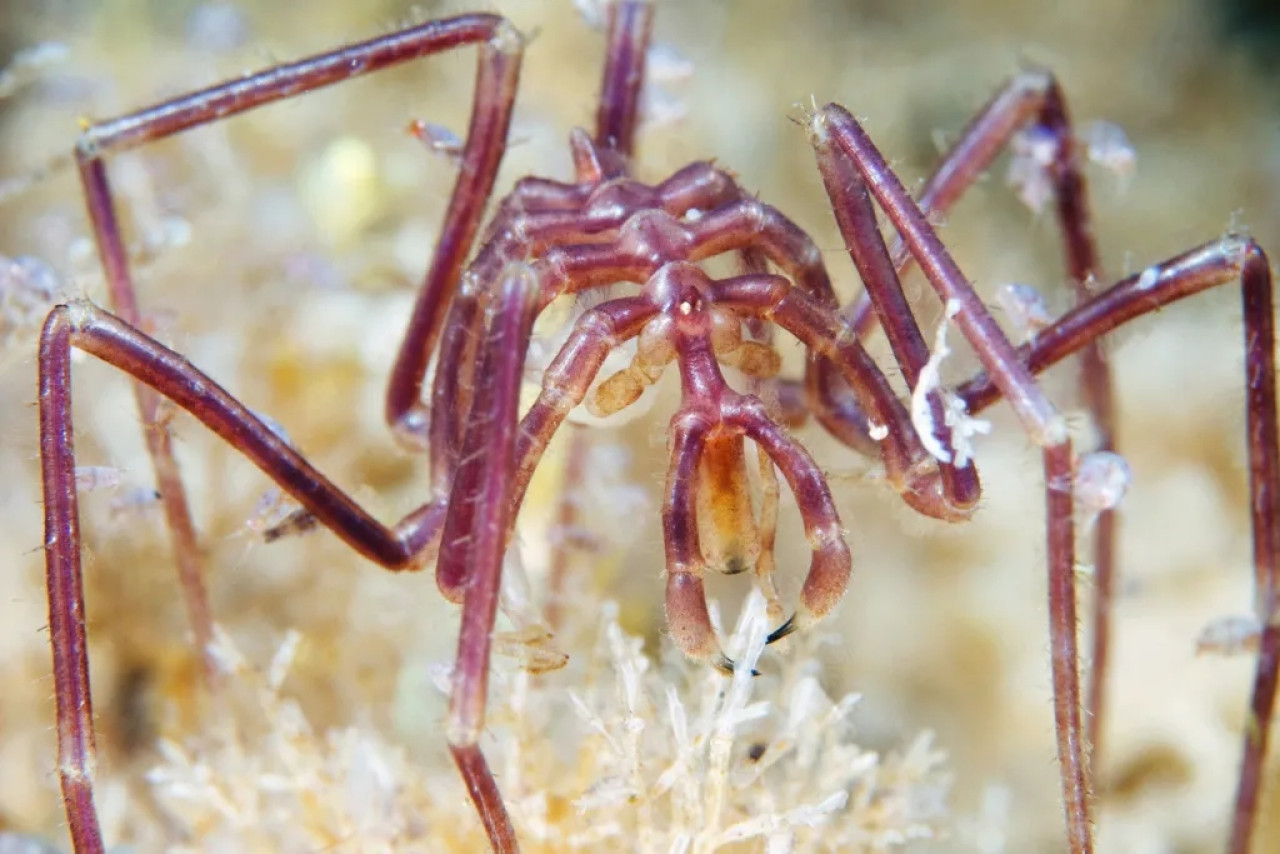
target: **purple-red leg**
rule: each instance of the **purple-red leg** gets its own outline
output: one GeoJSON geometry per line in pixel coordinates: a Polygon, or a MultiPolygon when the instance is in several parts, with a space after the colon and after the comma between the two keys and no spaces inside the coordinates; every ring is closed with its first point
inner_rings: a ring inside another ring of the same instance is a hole
{"type": "MultiPolygon", "coordinates": [[[[945,212],[982,175],[1019,130],[1033,127],[1051,140],[1054,148],[1045,169],[1052,184],[1068,272],[1078,304],[1085,302],[1101,276],[1077,142],[1073,133],[1061,88],[1051,72],[1031,69],[1012,78],[977,114],[943,158],[916,201],[929,214],[945,212]]],[[[1093,763],[1097,765],[1104,716],[1111,629],[1112,596],[1115,584],[1115,551],[1118,517],[1112,509],[1101,512],[1093,528],[1094,589],[1090,662],[1086,700],[1086,728],[1093,763]]],[[[1115,424],[1111,373],[1102,347],[1091,343],[1082,349],[1080,382],[1087,408],[1097,431],[1097,449],[1115,451],[1115,424]]],[[[860,338],[867,335],[884,312],[874,305],[870,286],[847,311],[850,324],[860,338]]],[[[900,275],[914,261],[900,237],[894,241],[893,262],[900,275]]]]}
{"type": "Polygon", "coordinates": [[[427,504],[390,529],[376,521],[316,470],[264,422],[186,360],[122,320],[83,300],[56,307],[45,322],[39,353],[39,401],[49,619],[53,663],[60,778],[74,849],[78,854],[101,854],[103,847],[93,799],[92,781],[95,759],[92,706],[89,682],[71,408],[71,347],[87,352],[128,373],[151,392],[181,406],[257,465],[319,521],[364,556],[390,569],[414,569],[430,558],[443,518],[443,504],[427,504]]]}
{"type": "MultiPolygon", "coordinates": [[[[484,825],[494,854],[515,854],[520,848],[495,780],[478,744],[485,718],[492,637],[500,591],[502,561],[519,503],[537,457],[554,430],[528,434],[518,416],[519,391],[534,320],[545,303],[544,282],[535,267],[517,263],[507,265],[492,286],[481,359],[463,359],[479,366],[474,378],[474,397],[467,415],[443,530],[437,569],[438,584],[443,591],[463,594],[463,612],[446,729],[450,749],[484,825]],[[528,435],[535,441],[522,447],[520,440],[528,435]]],[[[610,8],[609,58],[602,90],[599,123],[604,158],[623,162],[605,165],[603,172],[623,174],[630,151],[653,9],[648,2],[623,2],[610,8]]],[[[475,327],[476,319],[449,324],[452,335],[475,327]]],[[[465,351],[466,343],[458,342],[453,351],[465,351]]]]}
{"type": "Polygon", "coordinates": [[[635,135],[644,83],[646,55],[650,40],[654,10],[652,0],[621,0],[609,4],[608,39],[606,43],[606,60],[597,115],[595,141],[600,148],[613,151],[625,161],[633,156],[635,135]]]}
{"type": "Polygon", "coordinates": [[[520,848],[494,778],[478,744],[484,725],[492,635],[499,597],[502,562],[515,509],[511,501],[516,474],[516,444],[519,392],[530,335],[539,304],[540,286],[531,268],[513,266],[498,285],[490,314],[476,396],[468,420],[461,461],[443,532],[437,570],[442,577],[465,578],[465,596],[446,729],[449,747],[483,823],[495,854],[514,854],[520,848]]]}
{"type": "Polygon", "coordinates": [[[1050,637],[1059,761],[1063,772],[1063,789],[1069,847],[1073,854],[1092,852],[1090,773],[1084,739],[1080,690],[1074,578],[1073,462],[1070,439],[1061,415],[1053,407],[955,263],[916,204],[856,120],[845,109],[833,104],[822,108],[808,123],[820,167],[829,183],[843,179],[863,181],[888,216],[957,325],[1014,410],[1031,439],[1043,449],[1047,502],[1050,637]]]}
{"type": "MultiPolygon", "coordinates": [[[[1018,357],[1034,372],[1041,371],[1094,342],[1119,325],[1175,301],[1238,279],[1242,286],[1247,400],[1247,437],[1250,474],[1249,483],[1255,583],[1255,608],[1262,630],[1228,849],[1229,854],[1249,854],[1273,713],[1280,660],[1280,631],[1276,630],[1280,601],[1280,431],[1277,427],[1273,281],[1267,256],[1254,241],[1233,236],[1202,246],[1121,281],[1071,311],[1019,349],[1018,357]]],[[[960,386],[956,392],[973,413],[995,402],[1001,393],[985,373],[960,386]]]]}
{"type": "Polygon", "coordinates": [[[1274,309],[1273,286],[1269,263],[1261,251],[1243,246],[1242,292],[1245,333],[1245,363],[1247,394],[1247,430],[1250,466],[1250,504],[1253,514],[1253,553],[1255,568],[1255,609],[1262,627],[1253,691],[1245,727],[1243,760],[1238,784],[1229,847],[1230,854],[1248,854],[1263,780],[1263,770],[1274,709],[1280,658],[1280,431],[1277,427],[1274,309]]]}
{"type": "Polygon", "coordinates": [[[589,314],[575,345],[567,346],[544,380],[545,391],[516,434],[515,406],[529,331],[541,295],[530,270],[522,267],[506,277],[493,311],[481,383],[469,421],[463,465],[447,507],[441,500],[422,506],[391,529],[381,525],[320,474],[255,415],[185,359],[119,319],[83,301],[61,306],[50,313],[41,342],[40,414],[46,501],[46,536],[61,778],[77,854],[103,851],[93,802],[92,783],[94,748],[81,582],[70,394],[70,347],[77,347],[121,369],[186,410],[244,454],[324,524],[364,556],[390,569],[418,568],[431,557],[446,524],[438,571],[465,580],[463,622],[450,723],[451,748],[496,852],[516,851],[514,836],[495,784],[475,740],[482,727],[489,649],[502,555],[514,513],[539,456],[565,413],[583,398],[606,354],[620,341],[635,335],[654,309],[642,300],[618,301],[589,314]]]}
{"type": "MultiPolygon", "coordinates": [[[[504,19],[491,15],[472,15],[420,25],[211,87],[87,128],[77,144],[76,155],[97,246],[105,270],[112,308],[127,322],[138,326],[140,313],[106,169],[107,156],[279,100],[408,61],[469,44],[481,45],[471,123],[459,177],[448,209],[443,230],[390,383],[387,418],[402,441],[422,433],[417,402],[422,378],[444,312],[483,214],[505,144],[522,50],[522,39],[504,19]]],[[[138,404],[179,571],[182,593],[207,675],[213,675],[207,651],[212,629],[197,539],[168,431],[159,418],[159,397],[138,384],[138,404]]]]}
{"type": "MultiPolygon", "coordinates": [[[[909,388],[916,388],[930,355],[928,347],[912,312],[879,227],[866,184],[842,160],[818,158],[827,192],[831,199],[838,224],[848,243],[848,250],[878,316],[909,388]]],[[[941,485],[945,502],[956,509],[959,518],[976,506],[981,491],[975,466],[957,464],[953,457],[939,461],[941,485]]],[[[945,448],[953,447],[952,430],[945,424],[944,403],[939,390],[928,391],[926,400],[935,441],[945,448]]]]}

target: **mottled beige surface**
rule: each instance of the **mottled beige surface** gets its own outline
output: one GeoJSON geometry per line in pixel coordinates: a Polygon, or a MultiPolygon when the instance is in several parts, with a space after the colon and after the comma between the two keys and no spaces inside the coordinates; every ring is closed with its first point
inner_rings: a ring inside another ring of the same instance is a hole
{"type": "MultiPolygon", "coordinates": [[[[685,122],[643,134],[640,174],[656,179],[693,158],[714,157],[814,233],[845,293],[855,287],[796,116],[811,99],[841,101],[858,115],[910,184],[926,174],[938,136],[951,137],[1005,76],[1032,61],[1059,73],[1077,119],[1118,121],[1138,148],[1137,171],[1123,188],[1103,170],[1090,171],[1104,265],[1120,275],[1241,226],[1269,245],[1280,232],[1275,111],[1243,60],[1215,43],[1204,9],[1192,0],[1055,3],[741,2],[662,3],[657,35],[694,61],[693,79],[670,87],[691,111],[685,122]]],[[[189,243],[161,247],[138,279],[144,304],[160,312],[167,338],[250,403],[282,422],[298,445],[385,519],[405,510],[425,491],[422,464],[397,452],[379,421],[384,376],[447,192],[450,169],[402,133],[413,116],[462,129],[473,60],[460,55],[355,83],[116,160],[112,174],[132,202],[138,232],[154,239],[190,228],[189,243]]],[[[1237,293],[1226,289],[1137,324],[1111,346],[1122,398],[1122,440],[1136,480],[1125,507],[1112,718],[1107,723],[1099,822],[1100,850],[1111,852],[1220,851],[1236,767],[1250,662],[1194,657],[1194,638],[1208,621],[1250,607],[1237,293]]],[[[814,428],[801,434],[832,475],[857,564],[850,597],[828,626],[846,639],[825,649],[830,694],[863,693],[855,718],[863,744],[895,748],[932,727],[954,773],[952,838],[917,850],[1062,851],[1048,691],[1039,461],[1006,412],[977,452],[987,496],[975,521],[955,529],[917,519],[814,428]]],[[[175,424],[209,559],[215,613],[248,659],[264,665],[291,627],[303,636],[285,693],[298,699],[313,728],[358,725],[407,748],[413,768],[442,760],[439,698],[426,684],[425,663],[449,659],[456,617],[427,576],[390,576],[354,559],[326,534],[264,547],[242,530],[266,482],[186,418],[175,424]]],[[[21,174],[70,147],[78,115],[107,116],[169,94],[387,28],[408,13],[394,4],[311,3],[308,11],[250,10],[244,44],[221,54],[184,45],[185,11],[122,0],[71,21],[15,17],[23,42],[64,38],[71,54],[43,83],[0,105],[0,175],[21,174]]],[[[85,499],[92,653],[103,754],[103,810],[119,828],[155,822],[141,783],[156,735],[189,732],[194,674],[162,530],[155,516],[112,522],[106,494],[85,499]]],[[[40,547],[31,339],[6,340],[0,406],[0,549],[0,821],[20,830],[58,832],[40,547]]],[[[656,639],[661,593],[658,510],[667,399],[627,429],[595,432],[599,443],[621,443],[631,462],[593,493],[591,526],[605,535],[602,551],[578,562],[584,601],[621,596],[623,623],[656,639]]],[[[566,2],[501,4],[533,38],[504,183],[528,172],[567,176],[566,130],[591,121],[601,45],[566,2]]],[[[996,171],[951,217],[943,235],[984,295],[1010,279],[1040,285],[1058,310],[1067,304],[1052,221],[1024,209],[996,171]]],[[[70,278],[70,291],[103,298],[73,177],[61,173],[0,206],[0,253],[39,255],[70,278]]],[[[134,486],[149,479],[127,383],[87,360],[76,384],[82,460],[124,468],[134,486]]],[[[550,479],[534,493],[521,543],[531,573],[545,563],[546,515],[556,489],[550,479]]],[[[795,593],[805,562],[794,515],[784,517],[779,560],[784,591],[795,593]]],[[[1056,400],[1073,405],[1069,368],[1050,381],[1056,400]]],[[[1280,822],[1269,820],[1255,850],[1280,845],[1280,822]]],[[[1280,815],[1278,762],[1271,761],[1270,813],[1280,815]]],[[[560,645],[580,660],[591,645],[567,636],[560,645]]],[[[715,586],[730,607],[743,583],[715,586]]],[[[457,1],[422,14],[462,11],[457,1]]]]}

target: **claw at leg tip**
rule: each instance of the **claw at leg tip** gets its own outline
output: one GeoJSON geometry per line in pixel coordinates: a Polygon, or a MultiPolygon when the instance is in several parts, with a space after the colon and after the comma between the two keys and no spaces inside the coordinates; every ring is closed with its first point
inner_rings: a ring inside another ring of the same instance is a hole
{"type": "Polygon", "coordinates": [[[772,644],[788,636],[797,630],[796,615],[793,614],[767,637],[766,644],[772,644]]]}
{"type": "MultiPolygon", "coordinates": [[[[736,663],[730,658],[722,654],[719,661],[715,665],[716,668],[725,674],[731,676],[736,672],[736,663]]],[[[755,677],[761,675],[760,671],[752,669],[751,676],[755,677]]]]}

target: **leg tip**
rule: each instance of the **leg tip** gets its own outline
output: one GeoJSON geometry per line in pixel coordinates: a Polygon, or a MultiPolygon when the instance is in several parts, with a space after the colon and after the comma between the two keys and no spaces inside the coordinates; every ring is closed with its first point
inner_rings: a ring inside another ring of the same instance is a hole
{"type": "Polygon", "coordinates": [[[798,627],[795,614],[789,618],[769,635],[766,640],[766,644],[772,644],[785,638],[796,631],[798,627]]]}
{"type": "MultiPolygon", "coordinates": [[[[715,663],[716,669],[727,675],[731,676],[735,674],[737,666],[733,660],[725,655],[721,655],[719,661],[715,663]]],[[[754,677],[762,675],[759,670],[752,669],[750,675],[754,677]]]]}

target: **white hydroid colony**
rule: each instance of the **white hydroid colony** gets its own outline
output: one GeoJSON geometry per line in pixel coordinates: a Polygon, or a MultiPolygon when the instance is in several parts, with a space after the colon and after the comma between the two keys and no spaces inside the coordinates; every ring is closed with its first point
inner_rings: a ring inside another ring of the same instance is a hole
{"type": "MultiPolygon", "coordinates": [[[[534,676],[510,658],[499,658],[487,743],[526,850],[676,854],[721,851],[812,852],[889,851],[913,839],[934,837],[947,820],[947,775],[927,733],[898,755],[882,757],[857,745],[850,713],[859,699],[854,693],[833,701],[821,687],[813,642],[787,656],[760,658],[769,629],[763,596],[750,597],[727,647],[741,665],[731,679],[709,668],[691,668],[665,648],[656,660],[620,627],[614,602],[595,608],[579,603],[568,611],[594,622],[569,633],[592,639],[590,649],[561,672],[534,676]]],[[[251,852],[327,850],[421,852],[481,850],[484,838],[449,764],[417,765],[377,730],[352,725],[323,732],[311,726],[299,705],[279,691],[300,637],[289,635],[267,668],[255,669],[223,635],[219,651],[230,679],[229,716],[213,731],[162,746],[162,762],[147,774],[170,851],[251,852]]],[[[437,672],[440,689],[447,688],[447,665],[437,672]]]]}

